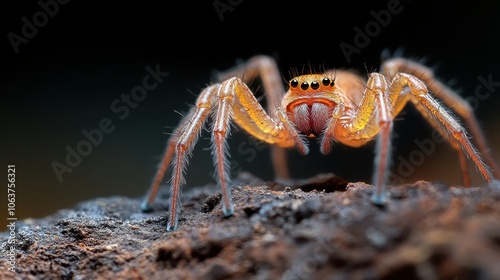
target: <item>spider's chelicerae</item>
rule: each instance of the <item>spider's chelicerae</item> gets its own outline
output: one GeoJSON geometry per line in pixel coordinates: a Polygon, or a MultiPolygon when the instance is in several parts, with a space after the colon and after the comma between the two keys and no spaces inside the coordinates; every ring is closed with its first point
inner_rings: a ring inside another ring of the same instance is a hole
{"type": "Polygon", "coordinates": [[[282,80],[274,60],[266,56],[255,56],[245,63],[218,75],[219,82],[206,87],[197,98],[196,103],[172,134],[148,195],[142,206],[143,210],[149,210],[169,164],[172,172],[170,183],[171,195],[167,230],[171,231],[176,229],[181,205],[179,197],[181,188],[185,183],[184,174],[190,154],[207,119],[211,116],[213,120],[211,127],[214,163],[218,182],[222,192],[223,215],[228,216],[233,214],[233,205],[231,200],[227,140],[232,121],[255,138],[272,145],[272,159],[277,177],[288,178],[283,148],[296,147],[301,154],[308,154],[308,138],[318,137],[322,154],[330,153],[332,142],[338,142],[353,147],[359,147],[376,139],[375,166],[372,183],[375,187],[372,198],[375,204],[386,204],[386,184],[389,168],[391,145],[390,137],[394,119],[408,102],[412,103],[425,118],[451,145],[459,153],[459,161],[465,186],[471,185],[467,167],[467,157],[471,160],[486,182],[492,182],[500,173],[491,155],[472,110],[468,103],[455,92],[433,77],[432,71],[420,63],[402,58],[389,58],[383,62],[379,72],[370,73],[366,79],[353,72],[345,70],[327,71],[321,74],[311,74],[296,76],[288,82],[288,92],[284,90],[282,80]],[[267,105],[267,112],[246,84],[259,76],[264,88],[267,105]],[[484,160],[470,141],[466,131],[447,108],[452,108],[468,125],[478,148],[483,154],[484,160]]]}

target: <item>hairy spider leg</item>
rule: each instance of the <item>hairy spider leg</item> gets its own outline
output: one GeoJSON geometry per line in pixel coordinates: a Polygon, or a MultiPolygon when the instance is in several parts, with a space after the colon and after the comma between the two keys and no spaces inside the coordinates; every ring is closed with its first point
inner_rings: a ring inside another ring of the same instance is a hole
{"type": "MultiPolygon", "coordinates": [[[[429,90],[424,82],[416,77],[405,73],[398,73],[393,77],[389,90],[390,98],[396,101],[395,114],[399,113],[398,110],[404,106],[407,101],[412,101],[423,114],[427,121],[440,127],[439,131],[446,134],[446,138],[451,141],[453,145],[459,145],[463,151],[472,161],[485,181],[491,183],[494,179],[491,169],[485,164],[479,153],[470,141],[465,130],[445,107],[435,98],[429,92],[429,90]],[[403,92],[409,89],[409,98],[405,98],[403,92]]],[[[378,190],[373,199],[376,203],[383,198],[378,190]]]]}
{"type": "Polygon", "coordinates": [[[215,84],[204,89],[198,98],[195,105],[168,141],[167,148],[148,196],[143,205],[143,209],[150,207],[165,171],[167,163],[171,162],[172,172],[170,183],[171,193],[169,214],[168,231],[172,231],[177,228],[178,216],[181,206],[179,197],[181,188],[185,183],[184,173],[188,162],[188,157],[191,153],[198,139],[201,130],[210,113],[213,113],[212,136],[212,150],[217,177],[217,181],[222,191],[223,214],[230,217],[233,213],[233,207],[230,196],[229,187],[230,180],[228,171],[229,167],[227,143],[227,138],[230,132],[230,124],[232,120],[251,135],[269,144],[279,144],[284,147],[298,146],[300,151],[308,153],[307,147],[298,133],[288,119],[286,114],[278,108],[274,118],[267,114],[249,88],[245,85],[241,79],[235,77],[224,81],[220,84],[215,84]]]}
{"type": "MultiPolygon", "coordinates": [[[[391,140],[390,138],[393,126],[393,107],[396,101],[391,99],[388,80],[382,74],[376,73],[371,73],[369,77],[364,90],[362,99],[360,101],[356,112],[351,119],[339,123],[339,130],[336,130],[335,138],[339,137],[350,138],[351,135],[356,134],[360,135],[362,139],[370,140],[377,136],[375,152],[375,169],[372,181],[376,188],[372,197],[374,204],[385,204],[386,200],[385,189],[387,182],[387,177],[390,166],[391,153],[391,140]]],[[[349,139],[344,140],[349,142],[349,139]]]]}
{"type": "MultiPolygon", "coordinates": [[[[241,78],[245,83],[249,83],[257,77],[261,77],[265,93],[265,97],[267,101],[267,112],[271,113],[274,112],[281,102],[284,90],[275,60],[263,55],[259,55],[252,58],[247,62],[226,71],[217,73],[216,77],[219,83],[230,78],[235,77],[241,78]]],[[[142,211],[150,211],[158,190],[174,154],[175,146],[178,138],[181,134],[180,129],[186,127],[186,122],[192,121],[186,116],[173,132],[168,142],[167,147],[164,153],[147,196],[141,205],[142,211]]],[[[271,149],[273,165],[278,178],[289,178],[285,150],[278,145],[273,145],[271,149]]],[[[195,108],[191,108],[193,112],[189,112],[188,116],[194,113],[195,108]]]]}
{"type": "MultiPolygon", "coordinates": [[[[381,68],[381,72],[390,80],[399,72],[410,74],[416,77],[422,81],[427,85],[428,91],[438,98],[449,108],[464,120],[470,130],[471,135],[484,159],[485,163],[493,170],[495,177],[500,178],[500,171],[497,164],[493,158],[485,137],[480,128],[479,124],[471,106],[467,101],[454,91],[435,78],[431,69],[421,64],[404,58],[390,58],[383,62],[381,68]]],[[[430,115],[428,110],[424,109],[420,103],[413,98],[412,100],[416,107],[420,112],[441,135],[448,141],[458,154],[460,167],[463,175],[463,182],[464,186],[471,186],[470,175],[467,166],[467,154],[462,152],[463,148],[459,141],[449,135],[439,122],[430,115]]],[[[398,107],[394,109],[399,112],[406,103],[401,101],[398,107]]]]}
{"type": "Polygon", "coordinates": [[[178,215],[181,205],[179,197],[180,197],[181,188],[185,183],[184,173],[188,162],[188,155],[190,156],[193,149],[198,139],[201,129],[204,125],[215,101],[215,97],[220,84],[214,84],[204,89],[197,99],[195,106],[191,108],[187,116],[181,122],[179,127],[175,129],[173,134],[168,141],[167,148],[146,201],[143,204],[142,208],[146,210],[150,208],[155,196],[168,164],[171,164],[172,170],[172,176],[170,180],[170,198],[169,221],[167,227],[167,231],[172,231],[177,227],[178,215]]]}
{"type": "MultiPolygon", "coordinates": [[[[196,106],[190,109],[187,115],[188,117],[183,118],[180,123],[177,127],[171,134],[167,142],[167,145],[159,165],[158,164],[157,170],[151,185],[149,191],[141,205],[141,211],[147,212],[152,210],[152,205],[157,194],[159,188],[166,172],[171,163],[172,159],[174,155],[175,148],[179,138],[182,134],[182,129],[186,129],[191,121],[190,117],[191,117],[195,114],[196,106]]],[[[205,89],[209,91],[209,88],[205,89]]]]}
{"type": "MultiPolygon", "coordinates": [[[[280,105],[285,92],[282,79],[275,60],[267,56],[262,55],[258,55],[249,59],[247,62],[222,72],[217,73],[216,77],[219,83],[232,77],[239,77],[244,83],[249,84],[256,78],[260,77],[264,91],[264,95],[266,99],[266,105],[268,114],[273,114],[280,105]]],[[[270,146],[271,158],[277,180],[290,178],[288,167],[286,150],[278,144],[270,146]]]]}

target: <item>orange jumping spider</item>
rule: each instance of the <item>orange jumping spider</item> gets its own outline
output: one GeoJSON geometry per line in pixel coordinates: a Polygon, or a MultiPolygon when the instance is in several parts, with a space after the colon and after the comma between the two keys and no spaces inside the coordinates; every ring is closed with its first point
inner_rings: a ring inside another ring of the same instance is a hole
{"type": "Polygon", "coordinates": [[[212,116],[214,121],[211,126],[214,164],[222,196],[223,215],[230,216],[234,211],[229,189],[230,185],[227,139],[232,121],[255,138],[272,145],[273,163],[278,177],[287,177],[288,173],[281,148],[296,147],[301,154],[308,154],[307,138],[319,137],[321,153],[326,154],[331,151],[332,142],[336,141],[352,147],[359,147],[376,138],[375,166],[372,183],[375,187],[372,198],[375,204],[386,204],[386,184],[389,167],[391,147],[390,137],[394,119],[408,102],[412,103],[425,118],[458,152],[465,185],[470,185],[466,157],[472,161],[486,182],[494,181],[493,169],[497,178],[500,174],[494,162],[469,104],[456,93],[434,78],[431,70],[420,63],[403,58],[390,58],[384,61],[379,72],[370,73],[367,79],[350,71],[343,70],[327,71],[321,74],[311,74],[296,76],[288,82],[288,92],[284,90],[276,62],[267,56],[255,56],[243,64],[220,74],[218,78],[219,82],[206,87],[198,97],[194,106],[173,132],[149,193],[142,205],[143,210],[150,209],[161,181],[169,165],[172,169],[168,231],[176,230],[180,207],[180,189],[185,184],[184,175],[189,156],[207,119],[212,116]],[[267,112],[246,84],[256,77],[260,77],[264,88],[267,105],[267,112]],[[455,113],[465,120],[479,149],[483,154],[485,162],[471,142],[465,129],[447,109],[452,106],[455,113]],[[430,93],[439,93],[439,99],[430,93]]]}

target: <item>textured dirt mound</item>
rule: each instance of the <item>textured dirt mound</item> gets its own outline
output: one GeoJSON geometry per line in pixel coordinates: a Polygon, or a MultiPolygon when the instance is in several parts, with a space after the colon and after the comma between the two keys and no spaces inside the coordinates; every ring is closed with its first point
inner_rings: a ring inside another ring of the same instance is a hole
{"type": "MultiPolygon", "coordinates": [[[[167,188],[163,187],[151,213],[140,213],[141,198],[110,197],[84,202],[69,210],[62,210],[51,216],[37,220],[28,220],[18,224],[15,274],[5,269],[0,270],[0,279],[16,277],[22,279],[89,279],[104,278],[127,279],[500,279],[500,187],[476,188],[451,187],[421,181],[411,185],[394,186],[390,188],[390,202],[387,207],[380,208],[370,203],[372,187],[363,183],[347,183],[330,175],[284,184],[260,182],[248,175],[240,179],[239,187],[233,187],[232,195],[235,206],[235,216],[223,218],[218,190],[212,186],[196,188],[185,192],[179,228],[176,232],[166,232],[167,188]]],[[[6,254],[7,232],[0,235],[2,255],[6,254]]],[[[0,265],[4,269],[7,263],[2,258],[0,265]]]]}

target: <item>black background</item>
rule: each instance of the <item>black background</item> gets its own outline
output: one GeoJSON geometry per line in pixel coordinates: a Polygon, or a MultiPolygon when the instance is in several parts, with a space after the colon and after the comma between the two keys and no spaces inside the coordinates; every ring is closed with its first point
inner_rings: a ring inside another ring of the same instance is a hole
{"type": "MultiPolygon", "coordinates": [[[[60,4],[58,12],[24,44],[20,44],[17,55],[7,36],[11,32],[22,36],[23,16],[33,23],[33,15],[42,9],[36,1],[24,1],[2,10],[3,31],[1,68],[2,118],[1,159],[5,175],[7,164],[17,164],[17,218],[41,217],[84,200],[103,196],[120,195],[134,197],[143,195],[148,188],[167,139],[167,134],[182,117],[175,111],[186,112],[201,89],[212,81],[213,70],[223,70],[256,54],[275,56],[285,79],[291,78],[288,71],[310,65],[314,68],[354,68],[362,72],[378,70],[382,49],[402,49],[405,56],[418,58],[427,57],[429,66],[436,66],[436,75],[466,96],[473,96],[481,75],[500,81],[498,3],[493,1],[444,1],[428,3],[420,1],[399,1],[400,13],[392,15],[386,26],[382,26],[364,47],[347,61],[339,46],[342,42],[355,46],[355,27],[362,29],[375,22],[371,11],[387,10],[388,1],[362,3],[355,1],[311,1],[270,4],[263,1],[222,1],[162,3],[152,1],[122,2],[113,5],[95,1],[71,1],[64,5],[60,4]],[[66,146],[75,147],[84,137],[81,131],[96,129],[103,118],[111,119],[116,130],[104,136],[101,143],[59,182],[51,165],[55,161],[65,164],[66,146]],[[141,83],[147,73],[144,67],[157,65],[170,75],[121,121],[110,107],[111,103],[141,83]],[[233,5],[219,15],[213,3],[233,5]]],[[[313,142],[310,156],[302,157],[292,150],[289,159],[290,167],[295,177],[307,177],[323,172],[333,172],[352,181],[370,180],[372,170],[373,144],[357,150],[338,145],[328,157],[321,156],[313,142]]],[[[266,180],[273,178],[268,149],[253,145],[244,132],[234,130],[230,139],[231,155],[238,164],[233,171],[246,170],[266,180]],[[244,142],[258,151],[255,158],[238,151],[238,145],[244,142]]],[[[441,180],[450,184],[461,184],[456,155],[447,145],[438,145],[438,149],[411,173],[406,181],[413,182],[420,179],[441,180]]],[[[394,156],[397,168],[399,155],[407,159],[417,148],[413,140],[430,138],[432,131],[414,109],[409,107],[397,120],[394,156]]],[[[209,135],[204,131],[187,170],[187,186],[213,183],[209,135]]],[[[499,116],[499,94],[497,90],[490,97],[480,101],[475,111],[495,153],[500,151],[497,120],[499,116]]]]}

